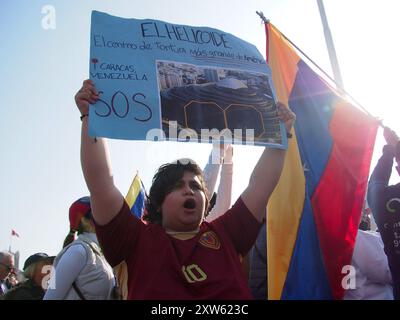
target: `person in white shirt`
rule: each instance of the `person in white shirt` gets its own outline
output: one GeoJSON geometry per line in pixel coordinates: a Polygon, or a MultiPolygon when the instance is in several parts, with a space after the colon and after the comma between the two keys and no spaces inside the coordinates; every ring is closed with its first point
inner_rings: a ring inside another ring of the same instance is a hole
{"type": "Polygon", "coordinates": [[[232,189],[233,164],[232,160],[233,154],[233,146],[230,144],[221,144],[219,145],[214,145],[209,157],[207,164],[203,171],[205,183],[207,188],[207,195],[209,200],[216,196],[215,204],[206,217],[206,221],[210,222],[216,219],[227,211],[231,207],[232,189]],[[220,170],[221,172],[220,179],[217,193],[214,192],[220,170]]]}
{"type": "Polygon", "coordinates": [[[114,299],[115,279],[112,269],[102,254],[95,232],[93,218],[91,214],[90,197],[83,197],[74,202],[70,208],[69,214],[71,231],[64,242],[64,248],[56,257],[54,263],[55,268],[50,280],[50,285],[44,297],[44,300],[103,300],[114,299]],[[78,238],[71,242],[75,236],[76,231],[78,234],[78,238]]]}
{"type": "Polygon", "coordinates": [[[369,210],[364,208],[362,218],[357,235],[354,251],[353,250],[352,265],[355,270],[355,288],[350,288],[345,291],[344,300],[394,300],[393,294],[392,279],[387,257],[384,251],[384,246],[379,232],[369,230],[370,228],[370,214],[369,210]]]}

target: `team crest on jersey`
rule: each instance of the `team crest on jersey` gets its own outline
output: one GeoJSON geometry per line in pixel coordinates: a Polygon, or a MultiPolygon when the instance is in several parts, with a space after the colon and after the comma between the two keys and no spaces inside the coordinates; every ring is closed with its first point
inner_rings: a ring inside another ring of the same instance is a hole
{"type": "Polygon", "coordinates": [[[221,245],[219,240],[215,232],[211,231],[207,231],[200,237],[199,242],[201,244],[206,247],[217,250],[219,249],[221,245]]]}

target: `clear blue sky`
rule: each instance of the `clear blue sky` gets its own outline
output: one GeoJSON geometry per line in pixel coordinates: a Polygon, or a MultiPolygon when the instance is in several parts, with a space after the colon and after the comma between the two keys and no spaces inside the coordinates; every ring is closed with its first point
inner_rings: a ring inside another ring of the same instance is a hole
{"type": "MultiPolygon", "coordinates": [[[[16,229],[21,238],[13,238],[12,249],[21,251],[21,264],[30,254],[41,251],[54,255],[58,253],[68,230],[68,207],[74,200],[88,193],[81,171],[79,158],[80,120],[73,98],[82,81],[88,77],[90,14],[93,9],[123,17],[157,19],[175,23],[216,28],[233,34],[257,46],[265,57],[265,39],[264,28],[255,12],[259,10],[327,72],[331,72],[316,0],[239,0],[168,1],[154,0],[145,2],[117,0],[79,1],[2,0],[0,4],[0,80],[0,137],[0,164],[2,180],[0,206],[0,250],[8,249],[11,229],[16,229]],[[54,6],[56,15],[56,30],[42,29],[42,7],[46,5],[54,6]]],[[[335,44],[346,89],[374,115],[384,119],[384,123],[400,133],[398,103],[397,97],[400,69],[400,50],[398,39],[400,3],[396,0],[349,0],[345,1],[325,0],[325,7],[335,44]]],[[[128,189],[132,178],[137,168],[148,189],[154,172],[159,165],[182,156],[190,156],[204,166],[212,146],[187,144],[120,141],[109,142],[116,184],[124,194],[128,189]]],[[[252,169],[262,151],[255,147],[235,147],[234,160],[234,181],[233,198],[237,197],[245,187],[252,169]]],[[[377,162],[383,142],[379,131],[372,167],[377,162]]],[[[399,182],[398,176],[391,182],[399,182]]]]}

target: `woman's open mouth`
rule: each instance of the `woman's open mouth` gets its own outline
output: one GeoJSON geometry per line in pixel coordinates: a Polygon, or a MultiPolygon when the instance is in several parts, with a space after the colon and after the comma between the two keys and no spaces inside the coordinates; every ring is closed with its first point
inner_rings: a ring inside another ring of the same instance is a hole
{"type": "Polygon", "coordinates": [[[192,210],[196,208],[196,203],[194,199],[191,198],[186,200],[185,201],[183,205],[184,208],[190,210],[192,210]]]}

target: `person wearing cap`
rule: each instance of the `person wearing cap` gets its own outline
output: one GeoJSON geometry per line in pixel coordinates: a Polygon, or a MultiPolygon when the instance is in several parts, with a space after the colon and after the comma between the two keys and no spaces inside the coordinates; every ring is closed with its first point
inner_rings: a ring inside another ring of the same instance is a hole
{"type": "Polygon", "coordinates": [[[400,139],[394,131],[385,126],[383,133],[386,143],[383,149],[383,153],[374,169],[369,181],[368,187],[367,200],[377,225],[384,244],[384,250],[387,256],[393,283],[393,293],[395,301],[400,299],[400,183],[393,185],[389,185],[389,181],[391,176],[393,164],[393,159],[396,159],[397,164],[396,169],[400,176],[400,139]]]}
{"type": "Polygon", "coordinates": [[[0,299],[5,300],[42,300],[46,291],[48,284],[45,278],[47,276],[49,276],[51,270],[51,266],[55,257],[53,256],[49,256],[44,253],[37,253],[32,255],[25,261],[23,269],[26,280],[20,283],[14,287],[4,295],[0,299]]]}
{"type": "Polygon", "coordinates": [[[64,247],[54,260],[54,273],[51,280],[54,285],[47,290],[44,300],[105,300],[114,298],[115,278],[112,269],[103,256],[96,237],[93,219],[91,214],[90,197],[82,197],[73,203],[69,210],[70,231],[64,242],[64,247]],[[79,236],[75,239],[76,232],[79,236]]]}

